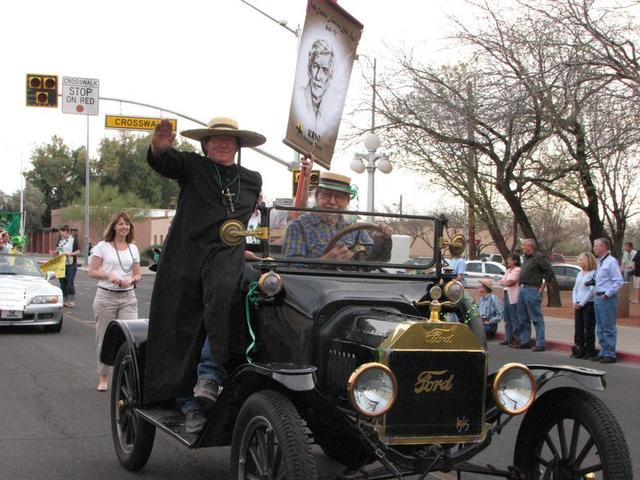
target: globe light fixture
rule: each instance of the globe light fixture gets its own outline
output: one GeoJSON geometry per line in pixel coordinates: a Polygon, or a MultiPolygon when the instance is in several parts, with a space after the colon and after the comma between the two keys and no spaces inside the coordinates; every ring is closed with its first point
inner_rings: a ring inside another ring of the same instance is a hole
{"type": "Polygon", "coordinates": [[[364,154],[356,153],[353,159],[350,163],[351,170],[357,173],[362,173],[366,170],[368,173],[367,210],[374,213],[374,176],[376,169],[386,174],[390,173],[394,169],[386,154],[376,152],[380,146],[380,138],[374,133],[369,133],[364,140],[364,146],[368,153],[364,154]]]}

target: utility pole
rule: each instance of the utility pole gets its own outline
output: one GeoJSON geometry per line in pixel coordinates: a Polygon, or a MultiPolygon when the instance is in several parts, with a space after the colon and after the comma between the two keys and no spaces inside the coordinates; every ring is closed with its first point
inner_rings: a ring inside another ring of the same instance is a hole
{"type": "MultiPolygon", "coordinates": [[[[475,149],[469,145],[467,152],[467,168],[466,170],[468,190],[467,213],[467,228],[468,258],[472,260],[476,259],[475,224],[475,212],[473,199],[475,198],[475,194],[474,173],[476,169],[475,149]]],[[[474,131],[473,112],[474,106],[472,86],[469,80],[466,85],[467,101],[467,137],[469,141],[474,141],[474,131]]]]}

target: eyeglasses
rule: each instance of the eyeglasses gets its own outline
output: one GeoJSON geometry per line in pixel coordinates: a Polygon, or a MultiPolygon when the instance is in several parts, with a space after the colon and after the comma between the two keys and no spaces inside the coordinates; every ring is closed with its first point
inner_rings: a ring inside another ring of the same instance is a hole
{"type": "Polygon", "coordinates": [[[336,202],[344,202],[349,200],[350,196],[348,193],[328,190],[318,190],[318,194],[321,199],[327,201],[334,197],[336,202]]]}

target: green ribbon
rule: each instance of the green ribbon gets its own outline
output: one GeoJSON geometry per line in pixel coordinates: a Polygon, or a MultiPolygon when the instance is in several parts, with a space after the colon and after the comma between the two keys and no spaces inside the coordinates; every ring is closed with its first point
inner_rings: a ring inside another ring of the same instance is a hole
{"type": "Polygon", "coordinates": [[[256,291],[258,287],[258,282],[252,282],[250,286],[247,294],[245,298],[245,312],[247,323],[249,333],[252,340],[250,344],[247,348],[245,353],[247,362],[250,363],[254,363],[250,356],[250,352],[255,348],[256,342],[256,338],[252,328],[250,314],[250,305],[257,305],[257,298],[256,291]]]}

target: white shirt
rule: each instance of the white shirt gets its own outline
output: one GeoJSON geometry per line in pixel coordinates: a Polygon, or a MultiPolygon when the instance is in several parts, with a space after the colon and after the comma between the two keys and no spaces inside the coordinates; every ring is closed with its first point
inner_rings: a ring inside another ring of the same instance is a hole
{"type": "MultiPolygon", "coordinates": [[[[91,256],[99,257],[103,260],[99,271],[109,274],[113,272],[119,277],[133,276],[133,263],[140,263],[140,259],[139,252],[135,244],[129,244],[127,249],[115,251],[114,243],[110,242],[101,241],[92,249],[91,256]]],[[[112,283],[106,279],[102,279],[98,282],[98,286],[104,288],[111,290],[129,290],[133,289],[133,285],[127,288],[122,288],[112,283]]]]}

